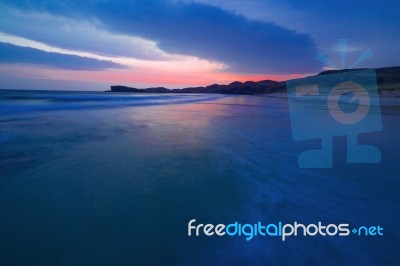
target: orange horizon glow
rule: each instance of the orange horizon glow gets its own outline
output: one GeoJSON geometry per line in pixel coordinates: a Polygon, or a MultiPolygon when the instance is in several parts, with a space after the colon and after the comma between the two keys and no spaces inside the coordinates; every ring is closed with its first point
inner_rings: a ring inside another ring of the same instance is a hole
{"type": "Polygon", "coordinates": [[[291,79],[301,78],[309,74],[264,75],[248,74],[241,74],[218,70],[208,71],[204,71],[180,72],[165,70],[156,70],[145,68],[93,71],[71,70],[66,70],[34,66],[30,65],[1,65],[0,70],[4,70],[13,75],[17,75],[22,77],[45,80],[77,81],[104,83],[108,85],[120,85],[131,86],[140,88],[151,87],[159,87],[176,88],[189,87],[206,86],[214,84],[228,84],[235,81],[243,82],[248,81],[259,81],[264,80],[285,81],[291,79]]]}
{"type": "Polygon", "coordinates": [[[94,54],[62,49],[27,39],[0,33],[0,37],[14,45],[33,48],[48,52],[58,53],[89,58],[96,60],[111,61],[127,67],[122,69],[88,70],[77,69],[73,70],[62,69],[44,65],[37,65],[16,63],[12,64],[0,64],[0,69],[2,73],[15,78],[24,78],[40,80],[89,82],[103,83],[107,86],[112,85],[122,85],[140,88],[157,87],[176,88],[206,86],[214,84],[228,84],[237,81],[242,82],[267,80],[282,81],[304,77],[309,74],[271,74],[235,73],[229,71],[229,66],[221,62],[212,61],[193,56],[174,54],[168,54],[160,50],[155,46],[151,46],[154,51],[163,53],[164,58],[156,60],[146,60],[127,57],[107,57],[94,54]]]}

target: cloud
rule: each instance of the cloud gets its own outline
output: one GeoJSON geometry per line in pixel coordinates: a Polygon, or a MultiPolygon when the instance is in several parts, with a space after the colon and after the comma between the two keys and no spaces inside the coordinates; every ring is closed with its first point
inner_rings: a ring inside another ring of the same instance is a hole
{"type": "Polygon", "coordinates": [[[16,9],[10,8],[0,3],[0,8],[2,15],[0,18],[0,32],[2,32],[16,36],[22,36],[25,38],[63,49],[92,53],[104,56],[117,57],[132,57],[137,59],[152,60],[169,60],[169,55],[159,49],[154,41],[147,40],[137,37],[118,34],[113,34],[104,30],[100,23],[92,19],[80,20],[52,15],[48,13],[28,12],[23,12],[16,9]]]}
{"type": "Polygon", "coordinates": [[[314,58],[317,51],[313,39],[305,34],[301,34],[270,22],[254,21],[217,7],[199,3],[186,3],[155,0],[141,1],[128,1],[117,0],[113,1],[71,1],[67,2],[53,1],[25,1],[19,8],[26,8],[38,12],[46,12],[76,19],[93,19],[98,21],[109,31],[113,33],[140,37],[156,42],[159,48],[168,53],[194,56],[208,60],[220,62],[230,66],[227,70],[244,73],[308,73],[317,71],[322,67],[314,58]]]}
{"type": "Polygon", "coordinates": [[[13,64],[17,63],[41,65],[64,69],[75,70],[100,70],[112,68],[119,69],[125,68],[125,66],[110,61],[100,60],[72,55],[60,54],[62,53],[46,52],[41,50],[28,47],[23,47],[1,42],[0,43],[0,63],[5,64],[13,64]]]}
{"type": "Polygon", "coordinates": [[[358,53],[348,53],[347,68],[352,64],[363,50],[370,49],[375,53],[373,57],[362,63],[358,67],[378,67],[399,65],[400,51],[400,33],[399,29],[400,19],[398,12],[400,8],[400,2],[391,0],[371,1],[348,1],[344,0],[326,1],[322,4],[318,1],[305,0],[301,1],[291,0],[253,0],[249,1],[235,0],[172,0],[177,1],[204,3],[221,8],[230,12],[242,15],[249,19],[276,23],[290,29],[305,33],[313,37],[319,49],[338,65],[340,65],[340,56],[335,46],[339,39],[348,39],[350,45],[355,46],[359,49],[358,53]]]}

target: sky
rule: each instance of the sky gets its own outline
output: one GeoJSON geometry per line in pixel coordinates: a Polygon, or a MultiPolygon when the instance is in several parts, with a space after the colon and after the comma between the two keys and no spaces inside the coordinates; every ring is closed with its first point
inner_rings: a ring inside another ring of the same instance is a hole
{"type": "Polygon", "coordinates": [[[110,85],[125,85],[139,88],[161,86],[172,88],[218,84],[227,84],[234,81],[285,80],[315,74],[325,69],[353,67],[380,67],[400,65],[400,2],[392,0],[368,1],[254,0],[100,0],[0,0],[0,89],[107,90],[110,85]]]}

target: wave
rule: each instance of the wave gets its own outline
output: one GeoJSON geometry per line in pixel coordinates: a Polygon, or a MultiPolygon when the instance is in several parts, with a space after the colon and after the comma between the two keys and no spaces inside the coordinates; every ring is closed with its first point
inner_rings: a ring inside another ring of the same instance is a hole
{"type": "Polygon", "coordinates": [[[55,91],[25,91],[3,90],[0,93],[0,114],[9,113],[35,111],[68,110],[90,109],[99,108],[113,108],[133,106],[163,105],[168,104],[179,104],[214,100],[224,97],[223,95],[197,94],[175,94],[145,93],[141,94],[94,92],[77,92],[55,91]]]}

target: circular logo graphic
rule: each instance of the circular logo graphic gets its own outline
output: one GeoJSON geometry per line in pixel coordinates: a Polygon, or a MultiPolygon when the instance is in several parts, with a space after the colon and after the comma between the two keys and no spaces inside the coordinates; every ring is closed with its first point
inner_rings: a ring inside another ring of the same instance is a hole
{"type": "Polygon", "coordinates": [[[368,114],[370,107],[370,98],[368,93],[363,86],[357,83],[348,81],[337,84],[331,91],[328,97],[328,108],[331,115],[335,120],[343,124],[354,124],[360,121],[368,114]],[[351,101],[347,105],[357,104],[358,105],[355,111],[351,112],[344,112],[340,106],[342,96],[346,96],[347,95],[352,95],[351,101]]]}

